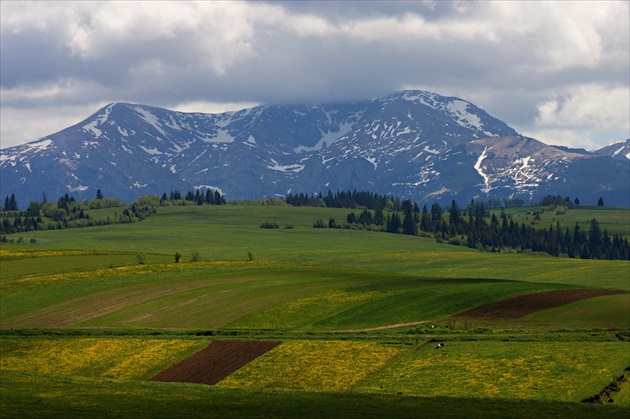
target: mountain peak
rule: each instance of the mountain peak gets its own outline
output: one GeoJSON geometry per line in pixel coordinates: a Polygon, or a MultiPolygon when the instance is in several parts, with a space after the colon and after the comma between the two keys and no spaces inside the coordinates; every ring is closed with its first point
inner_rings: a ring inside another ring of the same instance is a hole
{"type": "Polygon", "coordinates": [[[316,105],[262,105],[238,111],[215,114],[174,112],[163,108],[123,102],[110,103],[80,123],[32,143],[2,150],[0,195],[18,194],[23,202],[39,198],[43,190],[50,196],[72,193],[79,199],[91,199],[99,188],[108,195],[131,201],[142,195],[198,188],[221,189],[228,199],[259,198],[297,192],[314,193],[327,190],[365,190],[422,200],[443,201],[516,197],[529,200],[543,194],[578,194],[585,204],[594,195],[602,196],[607,203],[627,205],[628,169],[619,158],[627,153],[621,144],[609,152],[603,149],[593,153],[577,153],[548,146],[535,140],[519,136],[515,130],[468,101],[421,90],[405,90],[371,101],[316,105]]]}

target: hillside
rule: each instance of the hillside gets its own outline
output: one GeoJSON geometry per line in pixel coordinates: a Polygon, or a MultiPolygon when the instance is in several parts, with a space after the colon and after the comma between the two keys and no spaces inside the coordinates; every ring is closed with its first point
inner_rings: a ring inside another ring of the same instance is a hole
{"type": "MultiPolygon", "coordinates": [[[[141,222],[85,228],[25,232],[26,243],[0,243],[0,366],[3,415],[7,417],[66,416],[115,417],[138,411],[147,416],[226,417],[355,417],[415,417],[419,411],[458,417],[522,416],[627,417],[629,409],[627,376],[630,302],[627,261],[568,259],[528,253],[490,253],[437,242],[432,238],[347,229],[312,228],[314,219],[342,218],[349,209],[250,205],[165,206],[141,222]],[[264,221],[293,226],[276,229],[259,228],[264,221]],[[612,380],[616,387],[609,395],[599,396],[612,380]],[[581,402],[596,396],[604,405],[581,402]]],[[[562,223],[594,216],[626,236],[629,232],[627,209],[589,208],[568,210],[566,214],[543,213],[543,221],[562,216],[562,223]]],[[[509,208],[513,217],[530,217],[532,208],[509,208]]],[[[89,210],[95,218],[113,209],[89,210]]]]}

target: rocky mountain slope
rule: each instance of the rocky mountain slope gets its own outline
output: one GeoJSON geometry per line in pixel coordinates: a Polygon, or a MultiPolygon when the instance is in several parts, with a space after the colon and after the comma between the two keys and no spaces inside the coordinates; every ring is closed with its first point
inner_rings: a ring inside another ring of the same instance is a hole
{"type": "Polygon", "coordinates": [[[486,200],[492,198],[538,199],[545,194],[578,196],[583,204],[594,204],[601,195],[608,205],[628,205],[629,168],[628,141],[592,153],[549,146],[533,139],[520,136],[514,129],[467,101],[423,91],[404,91],[370,101],[322,105],[277,106],[267,105],[221,114],[183,113],[148,106],[124,103],[110,104],[80,123],[31,143],[2,150],[0,160],[0,197],[15,193],[24,208],[31,199],[40,200],[44,191],[50,198],[69,193],[80,199],[92,199],[100,188],[105,195],[131,200],[143,195],[198,188],[219,189],[228,199],[259,198],[302,192],[307,193],[357,189],[411,198],[417,202],[486,200]]]}

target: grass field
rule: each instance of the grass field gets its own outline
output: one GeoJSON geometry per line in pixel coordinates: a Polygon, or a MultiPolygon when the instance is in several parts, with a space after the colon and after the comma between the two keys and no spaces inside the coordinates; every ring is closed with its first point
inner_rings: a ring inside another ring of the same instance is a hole
{"type": "Polygon", "coordinates": [[[515,222],[530,224],[535,221],[537,226],[544,228],[548,228],[551,223],[555,226],[556,222],[560,222],[561,226],[568,227],[571,231],[577,222],[582,230],[588,231],[590,227],[590,221],[594,218],[597,220],[602,230],[606,229],[610,235],[619,234],[626,238],[630,238],[630,227],[628,209],[620,207],[613,207],[607,208],[588,206],[580,206],[567,210],[559,210],[555,209],[551,210],[547,207],[506,208],[505,212],[512,215],[515,222]],[[539,214],[540,220],[534,220],[534,213],[536,210],[539,214]]]}
{"type": "MultiPolygon", "coordinates": [[[[144,412],[139,416],[242,417],[255,413],[261,417],[383,416],[416,417],[418,412],[459,417],[498,415],[505,417],[623,417],[630,414],[627,383],[622,385],[615,402],[605,406],[584,405],[579,400],[595,395],[630,366],[630,293],[599,297],[538,311],[518,319],[465,319],[450,317],[474,307],[520,295],[553,290],[586,289],[630,290],[629,262],[570,259],[523,253],[489,253],[436,242],[432,239],[355,230],[314,229],[316,219],[345,219],[346,209],[245,206],[164,207],[141,223],[25,233],[36,238],[36,244],[2,244],[0,251],[0,417],[60,416],[128,416],[128,412],[144,412]],[[214,386],[151,382],[147,378],[207,345],[213,339],[278,339],[282,344],[214,386]],[[264,220],[295,226],[271,230],[258,228],[264,220]],[[437,341],[445,341],[445,349],[432,349],[437,341]],[[179,264],[174,261],[175,252],[183,254],[179,264]],[[196,252],[202,261],[190,262],[196,252]]],[[[587,208],[569,211],[561,223],[585,222],[592,216],[624,235],[630,225],[627,209],[587,208]]]]}

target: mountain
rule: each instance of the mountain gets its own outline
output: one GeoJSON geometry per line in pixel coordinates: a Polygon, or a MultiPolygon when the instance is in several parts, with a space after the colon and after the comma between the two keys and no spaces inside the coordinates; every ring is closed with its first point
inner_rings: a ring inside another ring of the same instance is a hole
{"type": "Polygon", "coordinates": [[[623,161],[630,160],[630,139],[626,139],[628,140],[616,142],[593,151],[596,155],[606,156],[621,160],[623,161]]]}
{"type": "Polygon", "coordinates": [[[600,195],[610,205],[629,205],[628,187],[629,175],[627,151],[600,150],[593,152],[555,147],[519,135],[516,131],[468,101],[422,91],[404,91],[370,101],[334,104],[285,106],[267,105],[221,114],[185,113],[137,104],[112,103],[78,124],[30,143],[1,150],[0,158],[0,196],[16,194],[22,208],[31,200],[40,200],[44,191],[51,199],[68,193],[79,199],[92,199],[100,188],[106,196],[115,196],[128,201],[146,194],[158,194],[202,188],[218,189],[229,199],[258,198],[303,192],[308,193],[358,189],[410,198],[418,202],[483,200],[498,198],[538,199],[547,194],[579,197],[582,204],[595,204],[600,195]]]}

